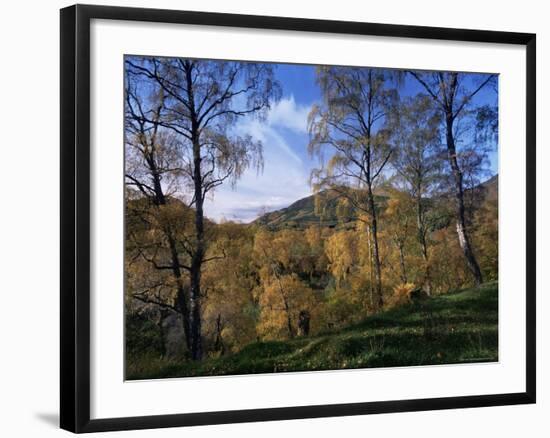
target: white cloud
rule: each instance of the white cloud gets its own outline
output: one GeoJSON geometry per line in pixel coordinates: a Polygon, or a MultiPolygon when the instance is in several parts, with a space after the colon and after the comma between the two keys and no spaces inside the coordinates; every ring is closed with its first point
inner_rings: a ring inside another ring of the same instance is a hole
{"type": "Polygon", "coordinates": [[[268,146],[277,148],[284,154],[298,163],[302,162],[301,158],[294,151],[285,140],[282,135],[278,133],[276,128],[267,123],[263,123],[257,120],[247,120],[240,123],[236,128],[236,132],[240,134],[246,134],[251,135],[254,139],[262,142],[265,151],[268,146]]]}
{"type": "Polygon", "coordinates": [[[249,222],[257,218],[262,210],[266,209],[270,211],[286,207],[295,201],[309,195],[311,191],[308,183],[309,173],[300,160],[295,160],[292,154],[280,153],[287,149],[277,142],[269,142],[264,144],[264,172],[258,173],[253,169],[246,170],[233,189],[229,184],[219,187],[205,203],[205,210],[207,216],[218,221],[223,218],[236,221],[249,222]]]}
{"type": "Polygon", "coordinates": [[[281,127],[289,129],[299,133],[307,133],[307,119],[311,106],[304,105],[300,105],[296,103],[293,95],[282,99],[274,104],[269,112],[268,121],[268,125],[281,127]]]}
{"type": "Polygon", "coordinates": [[[205,212],[208,217],[218,221],[224,219],[249,222],[256,218],[263,209],[274,210],[286,207],[295,201],[312,193],[309,185],[310,163],[305,163],[293,147],[287,143],[284,133],[284,129],[292,130],[294,137],[302,138],[302,144],[292,146],[305,148],[307,143],[307,117],[310,107],[296,104],[294,97],[290,96],[273,105],[264,123],[251,118],[242,119],[235,127],[235,133],[243,135],[248,134],[263,144],[264,156],[264,170],[259,174],[253,169],[247,170],[238,181],[234,189],[227,185],[220,186],[205,202],[205,212]]]}

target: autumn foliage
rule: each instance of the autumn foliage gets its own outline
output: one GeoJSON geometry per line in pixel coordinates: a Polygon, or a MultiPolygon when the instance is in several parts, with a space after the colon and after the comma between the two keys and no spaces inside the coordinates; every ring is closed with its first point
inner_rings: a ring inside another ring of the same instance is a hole
{"type": "Polygon", "coordinates": [[[168,359],[183,363],[225,357],[262,342],[297,341],[314,336],[337,332],[376,314],[431,297],[498,279],[498,189],[496,176],[485,184],[487,152],[497,134],[486,131],[498,123],[496,111],[482,111],[471,103],[475,95],[495,79],[491,74],[473,86],[459,73],[432,74],[371,68],[318,66],[315,77],[322,98],[309,109],[307,143],[303,150],[320,163],[310,174],[312,209],[304,220],[269,222],[270,212],[247,224],[208,218],[204,201],[215,198],[217,188],[224,184],[235,186],[247,170],[261,171],[264,165],[262,142],[234,127],[243,116],[262,124],[282,92],[272,64],[168,58],[127,57],[125,105],[125,296],[127,361],[134,363],[168,359]],[[415,95],[400,95],[399,83],[405,73],[417,80],[422,91],[415,95]],[[458,133],[470,130],[465,143],[458,133]]]}
{"type": "MultiPolygon", "coordinates": [[[[219,258],[208,263],[203,273],[204,296],[202,310],[204,344],[208,356],[215,357],[237,351],[257,340],[277,340],[292,339],[300,336],[300,314],[306,312],[309,317],[309,336],[345,327],[377,312],[373,267],[369,249],[368,225],[365,218],[358,218],[333,227],[315,226],[286,228],[274,230],[255,224],[248,225],[228,222],[220,224],[209,223],[211,255],[223,254],[219,258]]],[[[380,210],[380,249],[385,309],[411,303],[411,291],[422,288],[425,279],[426,266],[416,234],[414,203],[403,192],[391,191],[391,197],[382,198],[380,210]]],[[[159,318],[159,307],[176,307],[175,285],[170,275],[158,270],[148,261],[147,248],[153,248],[162,235],[132,219],[133,208],[143,209],[141,200],[129,202],[127,217],[129,237],[127,247],[127,306],[132,312],[145,313],[153,322],[159,318]]],[[[431,279],[431,294],[436,295],[469,286],[472,282],[461,252],[445,201],[440,201],[439,210],[440,222],[431,227],[427,236],[431,279]]],[[[474,212],[471,225],[475,246],[484,274],[491,279],[498,278],[497,213],[493,201],[487,200],[474,212]]],[[[150,221],[172,222],[178,210],[176,202],[158,217],[152,214],[150,221]]],[[[173,310],[168,315],[177,315],[173,310]]]]}

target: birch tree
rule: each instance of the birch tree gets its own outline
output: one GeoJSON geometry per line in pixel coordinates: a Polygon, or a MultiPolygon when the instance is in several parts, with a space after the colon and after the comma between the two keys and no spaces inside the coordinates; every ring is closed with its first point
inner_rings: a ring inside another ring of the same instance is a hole
{"type": "Polygon", "coordinates": [[[192,235],[182,243],[181,248],[188,262],[179,266],[187,271],[189,278],[188,308],[191,356],[195,360],[201,360],[203,352],[201,334],[201,276],[203,264],[224,256],[220,254],[208,256],[208,236],[205,228],[204,201],[219,186],[226,183],[235,184],[244,171],[251,167],[262,168],[262,144],[248,135],[239,135],[234,128],[235,122],[242,117],[264,117],[272,102],[280,97],[279,85],[274,79],[272,66],[268,64],[216,61],[175,58],[144,58],[128,57],[126,61],[126,69],[135,79],[157,87],[161,96],[162,106],[160,116],[155,119],[154,113],[137,113],[137,122],[151,124],[176,135],[178,142],[177,152],[179,163],[177,170],[185,182],[185,192],[188,196],[188,206],[194,213],[192,235]]]}
{"type": "Polygon", "coordinates": [[[125,102],[125,170],[126,200],[126,260],[128,277],[128,288],[132,298],[148,305],[153,305],[172,310],[181,315],[187,350],[191,348],[188,306],[188,292],[184,270],[186,266],[182,258],[180,241],[189,221],[181,202],[177,202],[175,197],[182,188],[181,172],[177,170],[181,164],[178,155],[178,140],[172,133],[162,130],[160,123],[163,112],[163,98],[159,87],[151,86],[140,86],[133,75],[127,74],[126,79],[125,102]]]}
{"type": "Polygon", "coordinates": [[[430,224],[429,214],[430,200],[434,195],[441,181],[443,151],[441,146],[439,132],[439,118],[430,97],[425,95],[419,95],[404,100],[400,105],[393,118],[392,140],[395,146],[395,152],[392,158],[392,164],[396,171],[399,181],[403,183],[403,187],[413,200],[416,219],[416,236],[419,244],[424,265],[424,275],[423,286],[425,291],[431,293],[431,282],[428,235],[430,224]]]}
{"type": "Polygon", "coordinates": [[[359,212],[367,215],[372,246],[372,260],[374,265],[376,298],[378,307],[382,307],[383,303],[381,275],[381,265],[378,238],[378,216],[374,190],[377,180],[381,178],[392,153],[388,140],[388,132],[386,128],[387,115],[397,98],[396,90],[390,87],[390,73],[386,70],[367,68],[337,67],[318,67],[317,78],[323,98],[322,104],[314,106],[309,116],[309,129],[310,135],[309,152],[323,159],[325,154],[330,154],[329,160],[312,173],[312,180],[316,189],[330,188],[346,199],[359,212]]]}
{"type": "Polygon", "coordinates": [[[436,104],[443,121],[447,151],[447,159],[453,175],[455,204],[456,228],[458,239],[468,267],[474,278],[475,283],[479,285],[483,280],[482,273],[473,250],[465,218],[465,212],[463,170],[460,165],[455,128],[459,118],[465,114],[468,108],[472,106],[474,97],[483,89],[496,81],[496,75],[478,75],[479,79],[478,83],[473,84],[471,79],[472,75],[455,72],[431,72],[410,71],[409,74],[416,79],[430,96],[436,104]]]}

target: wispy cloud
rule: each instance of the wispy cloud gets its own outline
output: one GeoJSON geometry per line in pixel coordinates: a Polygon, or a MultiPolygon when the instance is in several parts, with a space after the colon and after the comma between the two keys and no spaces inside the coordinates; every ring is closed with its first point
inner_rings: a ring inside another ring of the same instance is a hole
{"type": "Polygon", "coordinates": [[[243,135],[247,134],[262,142],[264,149],[264,172],[258,173],[253,169],[246,170],[234,188],[225,185],[220,187],[205,201],[205,211],[207,216],[218,221],[222,219],[250,222],[259,216],[262,210],[274,210],[286,207],[298,199],[309,195],[311,191],[309,184],[310,163],[304,161],[299,155],[306,149],[307,139],[307,118],[310,106],[296,104],[294,96],[288,96],[272,106],[265,122],[260,122],[252,118],[243,118],[235,127],[235,133],[243,135]]]}
{"type": "Polygon", "coordinates": [[[248,120],[241,123],[236,127],[236,132],[240,134],[249,134],[256,140],[261,141],[265,150],[268,146],[277,148],[281,152],[298,163],[303,162],[299,156],[288,143],[283,136],[278,132],[276,127],[268,123],[264,123],[257,120],[248,120]]]}
{"type": "Polygon", "coordinates": [[[307,133],[307,120],[311,105],[301,105],[297,104],[293,95],[287,97],[282,99],[273,106],[269,113],[268,120],[269,125],[281,127],[292,130],[298,133],[307,133]]]}

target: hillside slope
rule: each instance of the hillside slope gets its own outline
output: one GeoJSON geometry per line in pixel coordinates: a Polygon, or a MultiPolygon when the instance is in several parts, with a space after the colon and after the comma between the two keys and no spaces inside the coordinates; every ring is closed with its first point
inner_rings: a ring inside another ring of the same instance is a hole
{"type": "Polygon", "coordinates": [[[169,363],[160,361],[142,370],[129,370],[128,379],[142,379],[193,376],[224,375],[352,368],[386,367],[498,361],[498,286],[494,281],[476,289],[468,289],[431,298],[419,303],[406,305],[366,318],[363,322],[341,330],[316,336],[276,342],[262,342],[251,344],[238,353],[217,359],[209,359],[199,363],[169,363]]]}
{"type": "MultiPolygon", "coordinates": [[[[267,213],[256,219],[253,223],[259,225],[272,229],[293,228],[305,228],[311,225],[320,225],[333,227],[343,220],[339,221],[337,212],[338,204],[337,194],[329,189],[316,194],[298,200],[287,207],[267,213]],[[316,195],[319,199],[316,202],[316,195]]],[[[484,199],[497,200],[498,196],[498,176],[497,174],[473,189],[478,200],[484,199]]],[[[382,190],[378,190],[376,197],[376,201],[378,205],[383,206],[388,195],[382,190]]],[[[356,219],[357,213],[352,207],[343,222],[350,222],[356,219]]],[[[453,195],[449,194],[437,199],[453,199],[453,195]]]]}
{"type": "Polygon", "coordinates": [[[278,229],[286,227],[298,227],[302,228],[311,225],[321,224],[325,226],[334,226],[339,222],[336,214],[338,201],[335,193],[328,190],[297,200],[289,206],[263,215],[254,221],[254,223],[265,226],[269,228],[278,229]]]}

